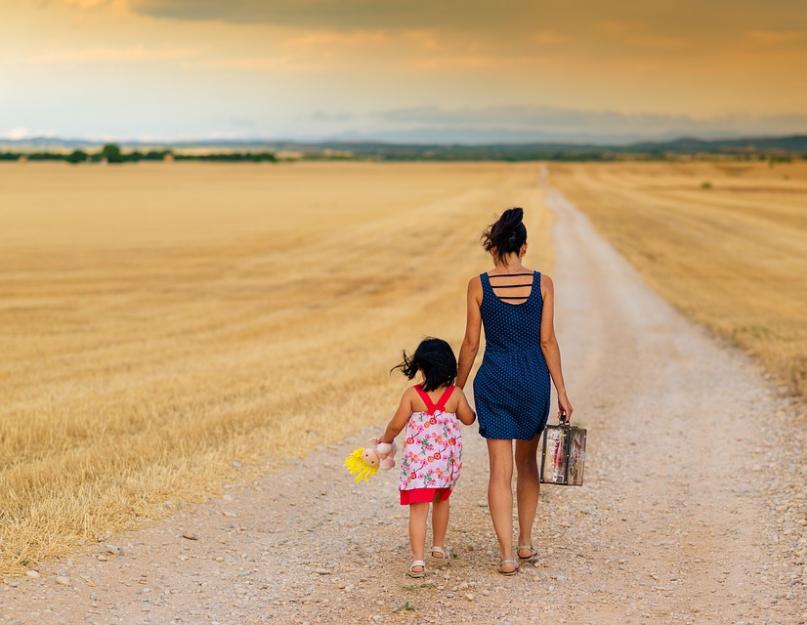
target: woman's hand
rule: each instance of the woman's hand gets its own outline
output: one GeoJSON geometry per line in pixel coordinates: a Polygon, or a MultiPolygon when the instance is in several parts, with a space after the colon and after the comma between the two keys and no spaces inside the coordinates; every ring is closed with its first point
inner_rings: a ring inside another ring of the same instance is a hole
{"type": "Polygon", "coordinates": [[[566,393],[558,394],[558,418],[560,422],[569,423],[574,409],[566,393]]]}

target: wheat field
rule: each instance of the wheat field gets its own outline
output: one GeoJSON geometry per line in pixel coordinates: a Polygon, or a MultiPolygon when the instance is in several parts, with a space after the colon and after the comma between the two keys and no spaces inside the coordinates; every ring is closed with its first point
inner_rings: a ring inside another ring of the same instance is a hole
{"type": "Polygon", "coordinates": [[[644,275],[651,285],[682,311],[762,360],[769,370],[803,396],[807,397],[807,178],[807,163],[680,162],[666,163],[551,164],[551,182],[564,192],[644,275]]]}
{"type": "Polygon", "coordinates": [[[174,164],[113,167],[18,163],[0,167],[0,457],[0,575],[12,573],[105,535],[172,512],[181,502],[215,494],[228,481],[243,480],[389,416],[406,381],[388,370],[425,335],[443,336],[457,348],[464,329],[465,288],[469,277],[489,265],[478,239],[481,231],[505,206],[525,206],[531,235],[530,262],[543,268],[550,259],[548,217],[537,182],[537,165],[313,163],[269,165],[174,164]]]}

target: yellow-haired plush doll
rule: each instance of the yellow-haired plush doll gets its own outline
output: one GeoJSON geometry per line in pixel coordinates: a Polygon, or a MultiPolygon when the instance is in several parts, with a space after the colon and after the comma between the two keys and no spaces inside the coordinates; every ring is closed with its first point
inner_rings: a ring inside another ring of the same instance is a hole
{"type": "Polygon", "coordinates": [[[355,475],[355,482],[366,481],[377,473],[379,468],[383,470],[389,470],[395,466],[394,456],[397,450],[395,443],[380,443],[377,437],[369,441],[368,447],[357,449],[345,459],[344,464],[350,474],[355,475]]]}

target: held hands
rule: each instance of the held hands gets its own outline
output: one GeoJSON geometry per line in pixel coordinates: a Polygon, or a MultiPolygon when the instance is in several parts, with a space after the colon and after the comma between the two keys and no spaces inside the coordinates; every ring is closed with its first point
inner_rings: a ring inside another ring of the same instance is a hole
{"type": "Polygon", "coordinates": [[[574,409],[566,393],[564,392],[558,395],[558,416],[559,422],[565,423],[569,423],[574,409]]]}

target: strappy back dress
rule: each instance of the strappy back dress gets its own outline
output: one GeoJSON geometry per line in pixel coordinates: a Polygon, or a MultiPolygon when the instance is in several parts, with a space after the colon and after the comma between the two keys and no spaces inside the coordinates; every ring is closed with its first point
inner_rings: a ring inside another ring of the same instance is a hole
{"type": "Polygon", "coordinates": [[[550,377],[540,343],[540,332],[543,302],[541,291],[541,273],[531,273],[490,275],[483,273],[480,277],[483,289],[483,299],[480,307],[486,342],[484,357],[473,384],[475,402],[481,436],[493,439],[531,439],[541,433],[547,422],[550,404],[550,377]],[[527,297],[499,296],[494,291],[494,286],[499,289],[531,285],[531,290],[527,297]],[[525,283],[504,285],[496,279],[503,277],[522,276],[525,283]],[[509,304],[509,300],[522,302],[509,304]]]}
{"type": "Polygon", "coordinates": [[[427,407],[426,411],[413,412],[406,426],[405,433],[405,441],[402,452],[400,481],[399,486],[401,505],[430,502],[448,499],[460,475],[462,464],[462,437],[457,417],[455,413],[445,411],[445,405],[455,389],[454,385],[448,386],[435,405],[420,385],[415,385],[415,389],[427,407]]]}

